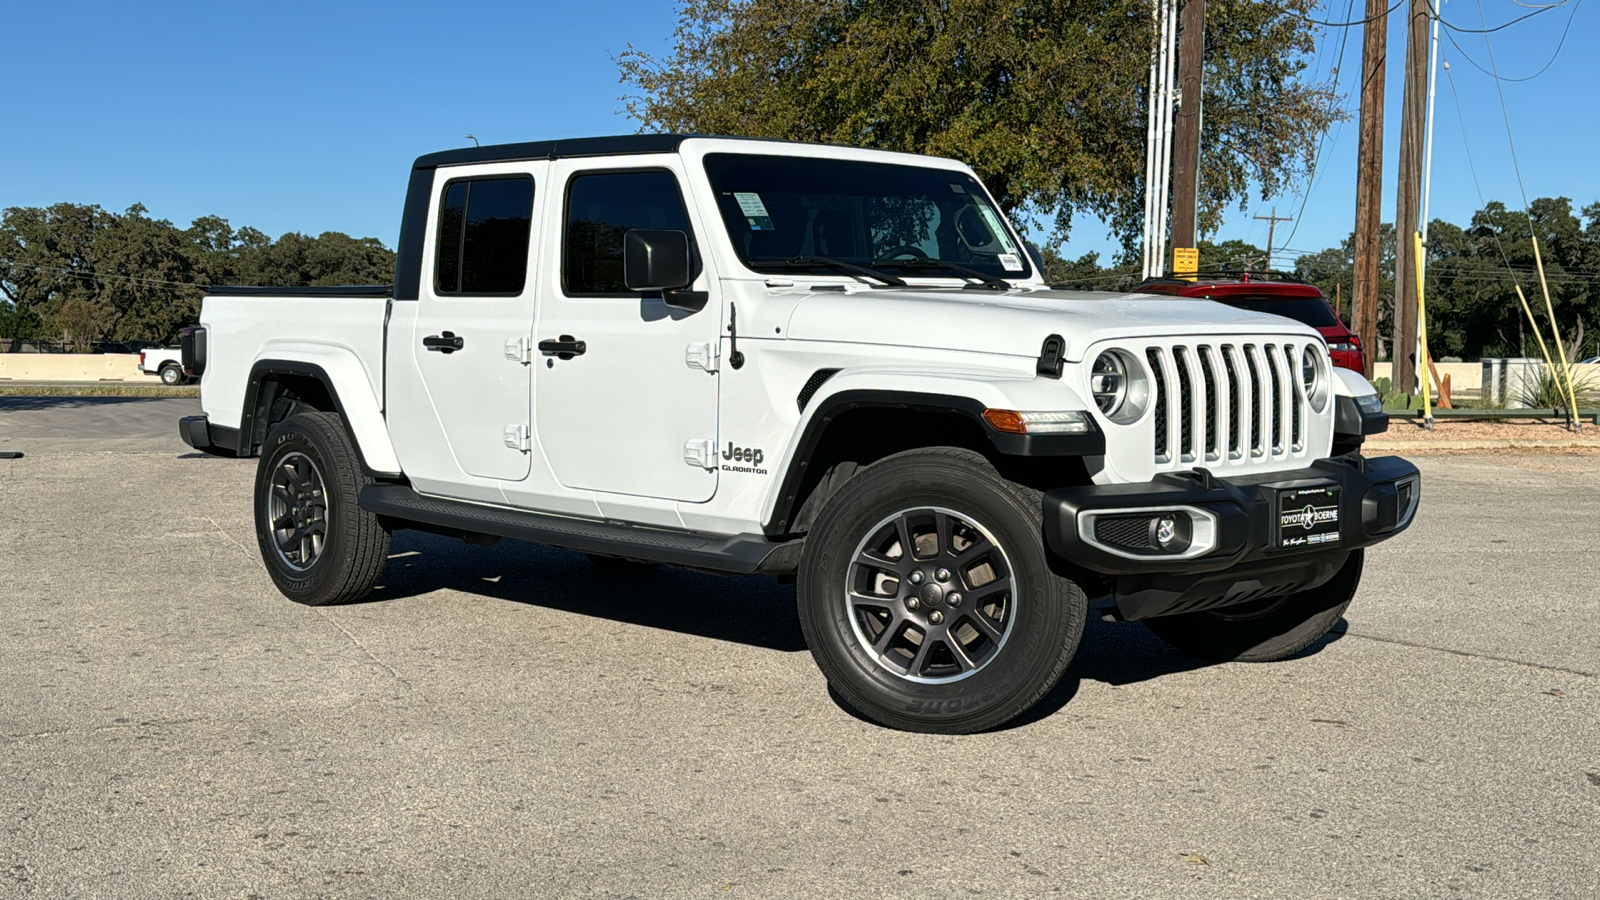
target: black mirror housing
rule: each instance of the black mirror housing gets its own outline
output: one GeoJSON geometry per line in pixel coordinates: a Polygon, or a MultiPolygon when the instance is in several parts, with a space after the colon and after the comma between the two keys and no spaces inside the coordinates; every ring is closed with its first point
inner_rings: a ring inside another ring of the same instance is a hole
{"type": "Polygon", "coordinates": [[[630,291],[669,291],[685,288],[692,282],[690,249],[687,235],[681,230],[630,229],[624,235],[624,283],[630,291]]]}

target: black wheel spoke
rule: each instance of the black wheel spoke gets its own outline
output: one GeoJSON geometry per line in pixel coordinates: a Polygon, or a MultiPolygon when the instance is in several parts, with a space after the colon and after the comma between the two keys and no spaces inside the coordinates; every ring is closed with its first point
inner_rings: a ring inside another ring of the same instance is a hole
{"type": "Polygon", "coordinates": [[[976,665],[963,646],[954,637],[943,641],[946,647],[955,659],[957,664],[962,671],[969,671],[975,669],[976,665]]]}
{"type": "Polygon", "coordinates": [[[896,615],[890,623],[872,644],[872,649],[880,656],[884,655],[890,646],[897,638],[904,629],[906,624],[906,618],[896,615]]]}
{"type": "Polygon", "coordinates": [[[998,642],[1002,636],[1002,632],[999,626],[981,612],[974,612],[964,618],[964,621],[970,622],[979,632],[992,641],[998,642]]]}
{"type": "Polygon", "coordinates": [[[922,642],[918,646],[913,658],[907,668],[907,674],[914,676],[920,676],[925,667],[934,642],[928,634],[924,633],[922,642]]]}

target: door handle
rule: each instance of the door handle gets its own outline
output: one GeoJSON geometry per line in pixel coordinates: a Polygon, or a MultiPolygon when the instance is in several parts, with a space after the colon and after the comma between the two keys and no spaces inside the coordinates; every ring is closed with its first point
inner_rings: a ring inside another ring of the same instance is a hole
{"type": "Polygon", "coordinates": [[[422,339],[423,346],[429,351],[437,351],[447,355],[464,348],[464,339],[450,331],[445,331],[440,335],[428,336],[422,339]]]}
{"type": "Polygon", "coordinates": [[[576,340],[570,335],[561,335],[558,340],[544,340],[538,343],[538,348],[545,356],[554,356],[565,361],[586,352],[586,343],[581,340],[576,340]]]}

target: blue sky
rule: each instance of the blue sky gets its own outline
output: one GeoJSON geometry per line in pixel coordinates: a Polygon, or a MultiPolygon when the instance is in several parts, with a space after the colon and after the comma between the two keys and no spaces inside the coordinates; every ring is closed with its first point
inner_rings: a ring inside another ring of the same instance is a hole
{"type": "MultiPolygon", "coordinates": [[[[272,233],[335,230],[395,243],[407,167],[420,153],[467,144],[471,132],[485,143],[630,132],[637,126],[624,115],[614,57],[630,45],[665,51],[675,22],[675,6],[660,0],[590,0],[584,3],[457,2],[453,4],[297,2],[267,4],[8,2],[4,14],[9,38],[0,49],[0,207],[72,201],[120,210],[140,201],[155,215],[185,225],[196,215],[213,214],[272,233]]],[[[1503,85],[1527,196],[1566,195],[1580,206],[1600,199],[1600,167],[1591,163],[1600,137],[1593,86],[1600,83],[1600,55],[1593,51],[1600,9],[1575,2],[1490,36],[1497,64],[1505,77],[1528,76],[1549,60],[1572,14],[1571,34],[1555,63],[1533,82],[1503,85]]],[[[1299,223],[1279,226],[1277,245],[1311,251],[1338,243],[1353,226],[1356,127],[1353,117],[1327,135],[1309,199],[1295,193],[1228,211],[1217,239],[1266,240],[1266,223],[1253,220],[1273,206],[1299,223]]],[[[1484,195],[1521,205],[1494,83],[1444,41],[1440,58],[1449,60],[1484,195]]],[[[1441,69],[1431,209],[1434,216],[1463,223],[1478,206],[1454,102],[1441,69]]],[[[1391,26],[1385,168],[1385,220],[1392,220],[1404,13],[1394,13],[1391,26]]],[[[1314,64],[1320,78],[1339,65],[1348,109],[1356,106],[1361,34],[1356,28],[1339,62],[1339,30],[1322,35],[1314,64]]],[[[1064,253],[1115,252],[1103,225],[1085,218],[1077,224],[1064,253]]],[[[1444,17],[1462,27],[1478,28],[1479,0],[1446,0],[1444,17]]],[[[1529,11],[1506,0],[1481,0],[1491,26],[1529,11]]],[[[1477,64],[1489,66],[1482,35],[1455,35],[1477,64]]],[[[1324,17],[1344,20],[1349,0],[1328,0],[1324,17]]]]}

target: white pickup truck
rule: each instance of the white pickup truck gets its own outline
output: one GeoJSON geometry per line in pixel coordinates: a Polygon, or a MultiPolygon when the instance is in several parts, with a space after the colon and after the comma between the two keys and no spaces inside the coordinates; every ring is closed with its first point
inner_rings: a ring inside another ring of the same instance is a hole
{"type": "Polygon", "coordinates": [[[968,166],[949,160],[857,149],[727,138],[642,135],[460,149],[420,157],[411,171],[393,285],[310,289],[214,288],[184,346],[187,372],[201,377],[203,414],[180,422],[182,437],[195,448],[260,458],[255,494],[257,536],[268,573],[290,599],[316,605],[360,598],[381,575],[392,530],[412,527],[480,541],[505,536],[581,551],[602,565],[673,564],[700,570],[796,578],[800,622],[818,665],[845,700],[879,723],[914,730],[959,733],[994,727],[1024,712],[1054,687],[1074,655],[1089,612],[1143,622],[1182,652],[1213,659],[1276,660],[1304,649],[1333,627],[1358,587],[1365,548],[1407,528],[1419,503],[1419,472],[1401,458],[1361,456],[1362,437],[1388,427],[1373,387],[1358,374],[1333,367],[1321,336],[1301,324],[1200,300],[1058,290],[1044,284],[1036,260],[968,166]]]}
{"type": "Polygon", "coordinates": [[[139,368],[144,373],[158,376],[165,385],[178,385],[188,378],[184,371],[180,348],[148,348],[139,352],[139,368]]]}

